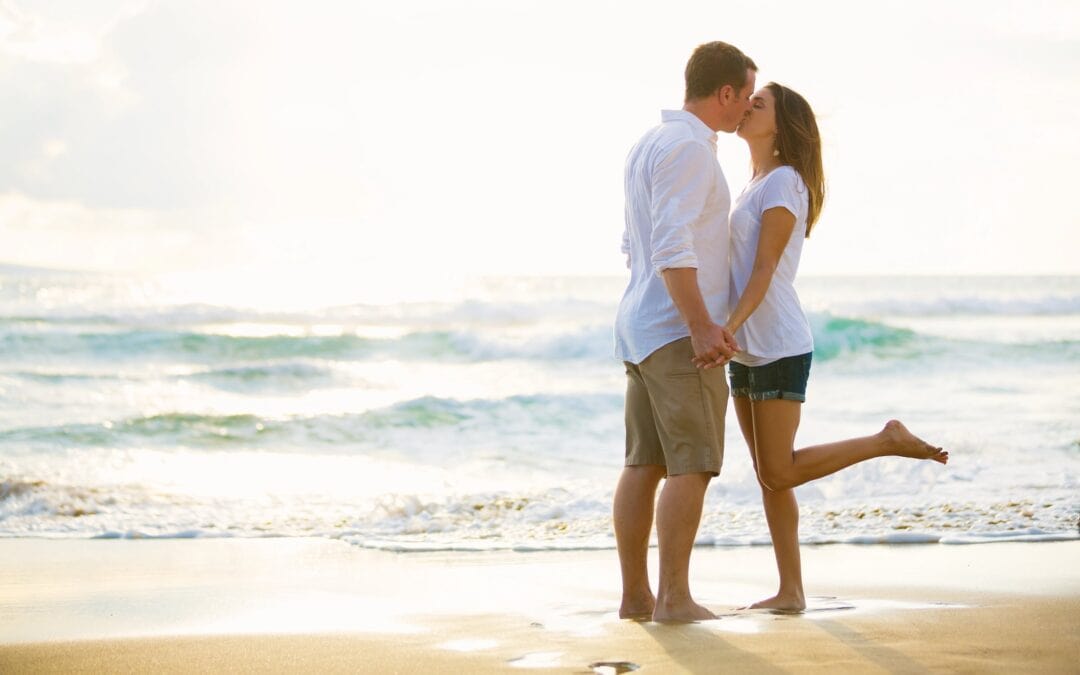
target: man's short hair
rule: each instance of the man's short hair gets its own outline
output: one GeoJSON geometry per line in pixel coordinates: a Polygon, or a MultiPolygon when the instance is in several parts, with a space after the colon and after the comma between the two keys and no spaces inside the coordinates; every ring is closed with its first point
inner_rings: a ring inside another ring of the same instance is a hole
{"type": "Polygon", "coordinates": [[[745,86],[748,70],[757,71],[757,65],[736,47],[722,41],[715,41],[700,45],[695,49],[687,64],[685,72],[686,87],[685,102],[710,97],[719,89],[726,85],[730,85],[738,92],[745,86]]]}

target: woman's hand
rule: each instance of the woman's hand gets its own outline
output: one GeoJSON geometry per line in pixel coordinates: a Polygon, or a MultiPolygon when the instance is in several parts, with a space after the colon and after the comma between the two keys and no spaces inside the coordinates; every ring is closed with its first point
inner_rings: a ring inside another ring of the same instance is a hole
{"type": "Polygon", "coordinates": [[[706,370],[722,366],[729,362],[740,349],[732,332],[725,327],[714,324],[709,333],[709,342],[711,350],[699,351],[698,346],[692,333],[691,338],[694,348],[695,356],[692,361],[696,367],[706,370]]]}

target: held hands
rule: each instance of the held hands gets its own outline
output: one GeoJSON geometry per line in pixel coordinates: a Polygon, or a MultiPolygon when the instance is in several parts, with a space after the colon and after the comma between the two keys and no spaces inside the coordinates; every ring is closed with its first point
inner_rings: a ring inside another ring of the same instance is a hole
{"type": "Polygon", "coordinates": [[[732,333],[726,328],[711,322],[707,327],[691,333],[691,342],[695,355],[692,360],[695,366],[706,370],[722,366],[732,359],[740,349],[732,333]]]}

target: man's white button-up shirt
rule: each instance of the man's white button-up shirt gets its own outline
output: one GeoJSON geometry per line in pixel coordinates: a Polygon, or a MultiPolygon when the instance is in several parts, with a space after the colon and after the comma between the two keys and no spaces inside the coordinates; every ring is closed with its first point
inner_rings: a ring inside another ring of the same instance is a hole
{"type": "Polygon", "coordinates": [[[625,226],[622,251],[627,254],[631,274],[629,284],[619,306],[615,328],[615,353],[621,360],[638,364],[658,348],[690,334],[663,281],[662,272],[670,268],[696,268],[699,287],[712,320],[722,325],[728,318],[729,270],[729,226],[730,192],[716,157],[716,133],[690,111],[662,111],[662,123],[645,134],[630,152],[625,167],[625,226]]]}

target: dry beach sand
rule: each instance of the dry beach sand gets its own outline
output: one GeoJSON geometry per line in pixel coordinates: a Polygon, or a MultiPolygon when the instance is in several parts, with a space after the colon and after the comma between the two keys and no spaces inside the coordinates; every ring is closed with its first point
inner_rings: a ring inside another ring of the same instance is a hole
{"type": "Polygon", "coordinates": [[[722,615],[719,620],[681,626],[619,621],[617,563],[615,551],[386,553],[321,539],[228,539],[123,541],[0,539],[0,672],[559,672],[564,673],[637,672],[1080,672],[1080,541],[970,545],[808,546],[802,550],[810,610],[799,616],[736,609],[775,590],[772,552],[768,547],[700,548],[693,553],[692,576],[696,598],[722,615]]]}

